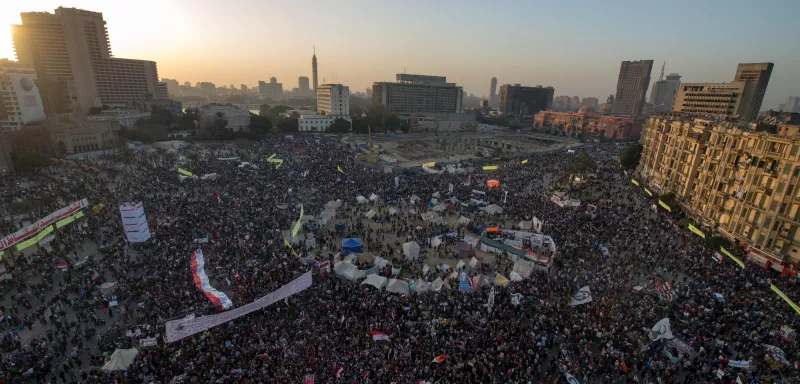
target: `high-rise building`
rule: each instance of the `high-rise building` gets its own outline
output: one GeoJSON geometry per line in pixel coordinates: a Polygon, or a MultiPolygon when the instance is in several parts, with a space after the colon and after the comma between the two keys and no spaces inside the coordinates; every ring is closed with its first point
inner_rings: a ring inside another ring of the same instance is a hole
{"type": "Polygon", "coordinates": [[[373,84],[373,105],[384,105],[394,112],[414,114],[437,113],[461,113],[463,89],[454,83],[446,83],[446,77],[407,74],[396,74],[396,82],[377,82],[373,84]]]}
{"type": "Polygon", "coordinates": [[[576,110],[580,108],[581,106],[581,100],[579,96],[573,96],[571,99],[571,108],[572,110],[576,110]]]}
{"type": "Polygon", "coordinates": [[[504,115],[516,116],[521,117],[530,116],[532,122],[532,117],[542,110],[547,110],[552,109],[554,93],[554,88],[538,86],[534,87],[526,86],[505,84],[500,87],[498,111],[504,115]]]}
{"type": "Polygon", "coordinates": [[[672,109],[673,111],[706,115],[720,115],[737,116],[749,120],[753,118],[747,115],[748,108],[755,93],[755,83],[746,81],[737,81],[728,83],[683,83],[676,94],[672,109]]]}
{"type": "Polygon", "coordinates": [[[318,88],[316,97],[317,103],[317,113],[332,116],[350,116],[350,98],[349,87],[338,84],[323,84],[318,88]]]}
{"type": "Polygon", "coordinates": [[[749,116],[748,120],[754,119],[758,116],[774,65],[775,64],[766,62],[764,63],[742,63],[738,64],[734,79],[734,81],[743,81],[754,82],[754,95],[745,108],[747,112],[745,116],[749,116]]]}
{"type": "Polygon", "coordinates": [[[721,235],[749,246],[749,260],[763,266],[770,266],[779,270],[791,262],[795,271],[800,258],[800,211],[797,206],[800,199],[800,138],[800,121],[780,121],[773,125],[751,123],[743,126],[741,121],[695,118],[685,115],[655,115],[648,119],[642,140],[644,146],[637,172],[640,184],[659,194],[673,192],[686,213],[701,225],[716,229],[721,235]]]}
{"type": "Polygon", "coordinates": [[[12,26],[12,36],[17,57],[20,63],[33,68],[39,75],[59,79],[65,83],[75,110],[86,113],[90,107],[105,104],[113,106],[149,100],[155,96],[158,79],[156,63],[151,61],[124,59],[112,57],[106,25],[101,13],[72,8],[58,7],[53,14],[45,12],[31,12],[21,13],[22,24],[12,26]]]}
{"type": "Polygon", "coordinates": [[[666,79],[663,78],[663,72],[664,68],[662,66],[662,71],[658,81],[654,83],[650,94],[649,103],[653,105],[653,112],[658,113],[671,111],[675,96],[681,85],[681,77],[678,73],[673,73],[666,76],[666,79]]]}
{"type": "Polygon", "coordinates": [[[796,113],[800,112],[800,97],[794,96],[789,96],[785,103],[779,105],[779,111],[787,112],[792,113],[796,113]]]}
{"type": "Polygon", "coordinates": [[[162,78],[161,81],[167,84],[167,90],[169,95],[180,95],[180,85],[178,81],[174,79],[162,78]]]}
{"type": "Polygon", "coordinates": [[[163,82],[157,82],[156,85],[155,95],[155,99],[168,99],[168,87],[167,83],[163,82]]]}
{"type": "Polygon", "coordinates": [[[588,107],[592,109],[592,111],[598,111],[599,102],[597,98],[593,97],[585,97],[587,98],[583,98],[581,102],[581,106],[588,107]]]}
{"type": "Polygon", "coordinates": [[[497,103],[497,79],[496,77],[492,77],[490,82],[489,99],[489,106],[492,107],[496,107],[497,103]]]}
{"type": "Polygon", "coordinates": [[[310,90],[309,83],[309,78],[305,76],[302,76],[298,78],[298,87],[300,91],[305,92],[309,91],[310,90]]]}
{"type": "Polygon", "coordinates": [[[612,112],[616,114],[623,114],[637,116],[641,115],[644,106],[646,94],[650,84],[650,77],[654,60],[641,60],[639,61],[622,61],[618,78],[616,94],[612,107],[612,112]]]}
{"type": "Polygon", "coordinates": [[[614,96],[612,93],[607,99],[606,103],[609,104],[613,104],[614,102],[614,96]]]}
{"type": "Polygon", "coordinates": [[[280,100],[283,95],[282,83],[278,83],[275,77],[270,77],[270,84],[263,81],[259,81],[258,86],[260,98],[263,99],[280,100]]]}
{"type": "Polygon", "coordinates": [[[312,57],[312,73],[313,87],[315,96],[318,88],[318,68],[317,59],[315,53],[315,46],[314,49],[314,53],[312,57]]]}
{"type": "Polygon", "coordinates": [[[28,123],[44,120],[45,114],[43,102],[39,92],[36,72],[33,68],[22,66],[16,62],[2,59],[0,63],[0,105],[0,131],[19,131],[28,123]]]}
{"type": "Polygon", "coordinates": [[[6,141],[6,134],[2,131],[0,131],[0,178],[13,173],[13,164],[10,155],[11,151],[7,142],[6,141]]]}

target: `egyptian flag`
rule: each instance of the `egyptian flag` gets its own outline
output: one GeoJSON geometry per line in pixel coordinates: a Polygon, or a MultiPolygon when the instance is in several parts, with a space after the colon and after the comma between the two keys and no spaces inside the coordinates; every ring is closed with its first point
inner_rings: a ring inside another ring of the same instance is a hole
{"type": "Polygon", "coordinates": [[[436,356],[432,361],[434,363],[440,363],[444,361],[449,357],[445,355],[438,355],[440,356],[436,356]]]}
{"type": "Polygon", "coordinates": [[[340,378],[343,371],[343,367],[340,366],[336,371],[336,378],[338,379],[340,378]]]}
{"type": "Polygon", "coordinates": [[[390,341],[390,337],[388,334],[384,333],[378,331],[370,330],[370,334],[372,335],[373,341],[390,341]]]}

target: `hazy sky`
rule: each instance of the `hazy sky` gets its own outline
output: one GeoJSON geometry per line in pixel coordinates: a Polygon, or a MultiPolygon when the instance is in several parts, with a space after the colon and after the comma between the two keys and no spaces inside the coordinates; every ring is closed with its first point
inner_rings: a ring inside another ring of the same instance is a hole
{"type": "Polygon", "coordinates": [[[527,1],[445,0],[430,1],[266,0],[133,0],[4,0],[0,17],[0,57],[14,57],[9,24],[19,23],[19,11],[52,11],[60,5],[103,12],[108,28],[114,56],[158,61],[159,77],[174,78],[182,82],[212,81],[218,85],[253,85],[274,75],[287,88],[297,87],[298,76],[311,76],[312,46],[316,44],[320,78],[349,85],[352,91],[362,91],[376,81],[394,80],[394,73],[404,72],[446,76],[475,95],[487,95],[491,76],[496,76],[499,83],[554,86],[556,95],[596,96],[602,101],[615,90],[620,60],[655,59],[652,81],[657,79],[662,61],[667,61],[666,71],[681,73],[684,82],[714,82],[731,81],[738,62],[774,62],[775,66],[763,108],[776,108],[789,95],[800,95],[800,37],[795,27],[800,8],[799,0],[710,0],[636,1],[614,0],[527,1]]]}

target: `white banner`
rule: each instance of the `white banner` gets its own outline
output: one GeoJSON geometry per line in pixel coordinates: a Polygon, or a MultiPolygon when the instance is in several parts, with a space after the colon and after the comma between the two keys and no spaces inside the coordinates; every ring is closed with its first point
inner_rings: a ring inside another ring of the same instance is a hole
{"type": "Polygon", "coordinates": [[[143,203],[140,202],[136,203],[127,203],[120,206],[120,211],[123,227],[128,241],[132,243],[137,243],[149,240],[151,236],[143,207],[143,203]]]}
{"type": "Polygon", "coordinates": [[[29,237],[38,233],[47,227],[57,222],[74,214],[89,205],[88,200],[84,198],[84,199],[74,202],[68,206],[60,209],[48,215],[34,223],[25,227],[14,233],[4,238],[0,239],[0,251],[17,244],[29,237]]]}
{"type": "Polygon", "coordinates": [[[573,297],[569,304],[571,306],[575,306],[587,303],[592,301],[592,297],[591,295],[590,288],[587,286],[581,288],[573,297]]]}
{"type": "Polygon", "coordinates": [[[182,319],[170,321],[166,323],[166,329],[165,342],[171,343],[214,327],[261,309],[283,299],[287,298],[308,288],[312,285],[312,272],[308,271],[293,281],[249,304],[219,314],[188,319],[182,319]]]}
{"type": "Polygon", "coordinates": [[[655,324],[649,333],[649,337],[652,341],[656,341],[662,339],[673,339],[674,336],[671,330],[669,318],[664,318],[655,324]]]}
{"type": "Polygon", "coordinates": [[[154,338],[146,338],[140,339],[140,346],[142,347],[146,347],[153,346],[157,345],[157,341],[156,338],[152,337],[154,338]]]}

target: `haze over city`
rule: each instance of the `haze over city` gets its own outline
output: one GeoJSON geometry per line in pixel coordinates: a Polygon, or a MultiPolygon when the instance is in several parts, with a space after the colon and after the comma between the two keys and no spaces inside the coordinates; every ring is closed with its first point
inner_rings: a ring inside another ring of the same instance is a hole
{"type": "MultiPolygon", "coordinates": [[[[135,4],[106,1],[36,0],[4,3],[0,19],[0,57],[15,58],[9,25],[20,23],[19,12],[52,11],[59,6],[76,7],[103,13],[110,34],[112,54],[117,57],[156,60],[160,77],[183,81],[255,86],[258,81],[276,77],[284,83],[294,84],[298,76],[311,76],[310,59],[314,45],[319,62],[319,80],[347,84],[354,91],[362,91],[376,81],[389,81],[402,72],[445,76],[472,94],[487,97],[490,77],[498,77],[498,83],[553,86],[558,94],[596,97],[602,100],[614,93],[620,60],[653,59],[657,68],[666,61],[666,72],[681,73],[683,82],[729,82],[739,62],[771,62],[776,65],[761,109],[774,109],[800,87],[800,59],[794,19],[800,10],[800,1],[685,1],[644,3],[631,1],[611,2],[536,2],[508,1],[487,3],[350,1],[338,2],[274,2],[230,1],[223,6],[213,1],[140,1],[135,4]]],[[[653,69],[652,78],[657,79],[659,69],[653,69]]]]}

